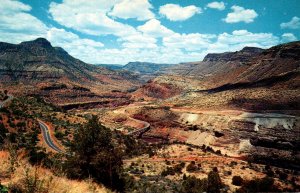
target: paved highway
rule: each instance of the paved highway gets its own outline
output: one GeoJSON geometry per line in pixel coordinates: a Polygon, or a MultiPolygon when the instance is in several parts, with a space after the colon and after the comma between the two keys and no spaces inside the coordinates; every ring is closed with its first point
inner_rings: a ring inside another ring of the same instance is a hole
{"type": "MultiPolygon", "coordinates": [[[[60,153],[64,153],[64,151],[62,150],[54,144],[52,140],[50,135],[48,126],[43,122],[40,120],[38,120],[40,127],[42,131],[42,133],[44,140],[49,147],[55,151],[60,153]]],[[[3,108],[6,104],[7,103],[13,99],[13,96],[12,95],[8,95],[8,98],[5,100],[1,102],[0,103],[0,108],[3,108]]]]}
{"type": "Polygon", "coordinates": [[[6,104],[7,103],[13,99],[13,96],[12,95],[8,95],[8,98],[5,100],[0,102],[0,108],[3,108],[6,104]]]}
{"type": "Polygon", "coordinates": [[[50,135],[48,126],[43,122],[40,120],[38,120],[40,127],[42,131],[42,133],[44,140],[49,147],[55,151],[60,153],[64,153],[64,151],[62,150],[54,144],[52,140],[50,135]]]}
{"type": "Polygon", "coordinates": [[[147,122],[136,119],[129,117],[131,119],[137,121],[135,122],[139,122],[143,124],[144,126],[145,127],[129,132],[128,131],[128,135],[140,135],[144,133],[150,129],[150,124],[147,122]]]}

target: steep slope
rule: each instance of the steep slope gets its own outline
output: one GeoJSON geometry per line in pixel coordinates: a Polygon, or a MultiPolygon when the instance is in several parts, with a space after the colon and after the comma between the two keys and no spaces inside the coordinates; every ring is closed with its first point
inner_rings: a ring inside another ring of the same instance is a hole
{"type": "Polygon", "coordinates": [[[206,56],[203,62],[190,63],[177,65],[167,69],[169,74],[160,76],[135,92],[138,98],[146,98],[150,96],[154,96],[159,99],[164,98],[169,98],[162,102],[167,105],[172,105],[192,108],[207,109],[226,109],[228,108],[261,111],[267,110],[278,111],[288,111],[297,115],[300,107],[300,93],[299,89],[300,85],[300,74],[299,70],[300,60],[300,42],[291,42],[291,43],[279,45],[266,50],[251,48],[245,48],[239,52],[219,54],[210,54],[206,56]],[[180,88],[180,92],[176,92],[169,96],[165,95],[165,89],[148,89],[151,88],[160,88],[166,85],[172,85],[172,88],[180,88]]]}
{"type": "Polygon", "coordinates": [[[33,41],[23,42],[17,45],[0,42],[0,68],[2,76],[15,80],[19,80],[23,78],[57,78],[66,77],[72,80],[83,80],[85,79],[94,80],[93,75],[92,77],[91,72],[97,68],[92,66],[70,56],[66,51],[61,48],[57,47],[52,47],[49,41],[43,38],[39,38],[33,41]]]}
{"type": "Polygon", "coordinates": [[[198,79],[202,79],[206,78],[211,77],[217,74],[226,74],[232,72],[233,70],[237,71],[238,69],[242,69],[247,68],[252,58],[257,57],[263,50],[259,48],[246,47],[240,51],[234,52],[229,52],[217,54],[209,54],[205,57],[203,61],[199,62],[183,63],[166,69],[166,72],[170,74],[176,74],[180,75],[191,76],[198,79]]]}
{"type": "Polygon", "coordinates": [[[122,69],[139,73],[144,74],[151,74],[158,73],[163,69],[170,66],[170,64],[161,64],[145,62],[129,62],[129,63],[125,65],[122,69]]]}
{"type": "Polygon", "coordinates": [[[208,54],[202,62],[198,62],[181,64],[168,68],[166,72],[170,74],[189,76],[202,80],[203,80],[203,84],[206,84],[208,88],[212,88],[224,85],[225,84],[229,84],[245,82],[253,82],[265,79],[269,79],[274,76],[280,76],[292,72],[299,71],[300,42],[291,42],[291,43],[279,45],[266,50],[263,50],[259,48],[246,47],[240,51],[234,52],[230,52],[219,54],[208,54]]]}
{"type": "Polygon", "coordinates": [[[52,102],[58,105],[71,105],[71,107],[67,106],[67,108],[73,108],[73,104],[76,103],[76,106],[82,106],[83,103],[89,106],[120,104],[128,103],[129,96],[124,92],[140,84],[136,75],[126,71],[116,71],[101,67],[85,63],[73,57],[61,48],[52,46],[50,42],[43,38],[39,38],[35,40],[21,43],[16,45],[7,43],[0,42],[0,88],[9,90],[12,94],[36,94],[44,97],[47,101],[52,102]]]}
{"type": "Polygon", "coordinates": [[[251,66],[233,80],[239,82],[251,82],[260,80],[289,73],[290,72],[299,72],[300,68],[300,41],[286,44],[279,45],[266,50],[261,53],[258,57],[251,61],[251,66]]]}
{"type": "Polygon", "coordinates": [[[129,71],[135,73],[140,76],[140,80],[145,82],[158,76],[161,75],[163,70],[173,65],[169,64],[163,64],[144,62],[130,62],[121,68],[123,69],[121,70],[129,71]]]}

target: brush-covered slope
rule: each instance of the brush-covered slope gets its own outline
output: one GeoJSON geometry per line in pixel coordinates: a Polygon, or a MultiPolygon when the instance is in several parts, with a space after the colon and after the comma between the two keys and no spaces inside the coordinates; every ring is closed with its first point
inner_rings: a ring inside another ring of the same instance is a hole
{"type": "Polygon", "coordinates": [[[299,60],[300,52],[300,42],[293,42],[280,45],[265,50],[258,48],[246,47],[240,51],[217,54],[208,54],[203,61],[199,62],[181,64],[168,68],[167,71],[170,74],[189,76],[202,80],[210,85],[210,88],[221,86],[225,84],[230,84],[244,82],[251,82],[260,81],[265,79],[269,79],[273,77],[280,76],[293,72],[293,74],[299,71],[300,59],[299,60]]]}
{"type": "Polygon", "coordinates": [[[123,104],[129,96],[125,96],[125,92],[133,87],[136,87],[139,83],[137,76],[127,71],[116,71],[85,63],[73,57],[61,48],[52,46],[50,42],[42,38],[18,44],[12,44],[0,42],[0,87],[8,90],[13,94],[24,94],[24,93],[41,95],[49,101],[61,105],[77,103],[76,105],[88,104],[90,106],[95,106],[99,104],[113,103],[107,99],[113,99],[123,104]]]}
{"type": "Polygon", "coordinates": [[[18,44],[12,44],[0,42],[0,67],[1,81],[23,81],[28,80],[32,81],[36,80],[63,79],[82,82],[89,81],[96,81],[105,82],[105,79],[111,78],[112,79],[133,79],[137,78],[128,73],[122,72],[117,72],[101,67],[85,63],[73,57],[60,47],[53,47],[49,41],[43,38],[37,38],[39,39],[18,44]]]}
{"type": "Polygon", "coordinates": [[[136,91],[138,98],[153,96],[151,92],[160,98],[169,98],[166,103],[178,106],[201,108],[210,109],[231,108],[255,110],[294,110],[299,110],[300,93],[299,89],[300,83],[299,69],[300,61],[300,42],[291,42],[291,43],[279,45],[265,50],[254,48],[245,48],[239,52],[219,54],[210,54],[206,56],[203,62],[183,64],[168,69],[174,74],[165,75],[158,77],[153,81],[136,91]],[[166,85],[172,85],[172,88],[180,88],[180,92],[174,93],[170,96],[166,97],[164,89],[148,89],[151,88],[160,88],[166,85]]]}
{"type": "Polygon", "coordinates": [[[151,74],[160,73],[161,70],[165,68],[170,66],[170,64],[161,64],[145,62],[129,62],[129,63],[125,65],[122,69],[135,72],[137,73],[146,74],[151,74]]]}
{"type": "Polygon", "coordinates": [[[209,54],[205,57],[203,61],[199,62],[184,63],[170,67],[170,68],[166,69],[166,73],[175,74],[196,77],[194,78],[202,79],[206,77],[209,77],[216,74],[223,73],[227,73],[238,68],[245,66],[251,61],[251,59],[259,55],[263,50],[259,48],[246,47],[240,51],[234,52],[229,52],[214,54],[209,54]]]}
{"type": "Polygon", "coordinates": [[[75,80],[82,80],[87,79],[92,80],[94,79],[90,72],[96,69],[94,66],[85,63],[81,61],[70,56],[66,51],[59,47],[52,47],[50,42],[43,38],[39,38],[33,41],[23,42],[18,45],[1,42],[0,45],[0,68],[2,76],[10,78],[16,80],[24,78],[59,78],[64,76],[70,79],[75,80]]]}

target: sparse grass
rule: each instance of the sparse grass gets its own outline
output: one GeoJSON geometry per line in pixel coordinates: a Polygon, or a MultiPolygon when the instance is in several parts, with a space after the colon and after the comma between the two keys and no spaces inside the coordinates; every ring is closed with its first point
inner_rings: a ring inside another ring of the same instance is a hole
{"type": "Polygon", "coordinates": [[[100,185],[95,183],[90,180],[81,181],[77,180],[70,180],[63,176],[61,177],[56,176],[50,171],[39,166],[33,166],[28,163],[26,159],[18,159],[18,164],[13,172],[10,171],[10,165],[9,161],[10,157],[8,152],[0,151],[0,179],[3,185],[7,187],[11,190],[21,190],[22,192],[39,193],[43,192],[44,193],[102,193],[111,192],[100,185]]]}

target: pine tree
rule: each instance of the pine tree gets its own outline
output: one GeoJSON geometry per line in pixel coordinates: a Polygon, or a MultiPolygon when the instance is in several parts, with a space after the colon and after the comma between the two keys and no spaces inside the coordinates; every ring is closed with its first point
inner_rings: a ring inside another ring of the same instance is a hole
{"type": "Polygon", "coordinates": [[[68,176],[72,178],[92,178],[98,182],[102,183],[106,186],[120,191],[124,186],[120,176],[122,172],[122,160],[121,155],[114,146],[112,142],[112,134],[110,130],[99,123],[97,116],[93,116],[85,126],[74,134],[74,138],[71,144],[66,163],[66,168],[68,176]]]}

